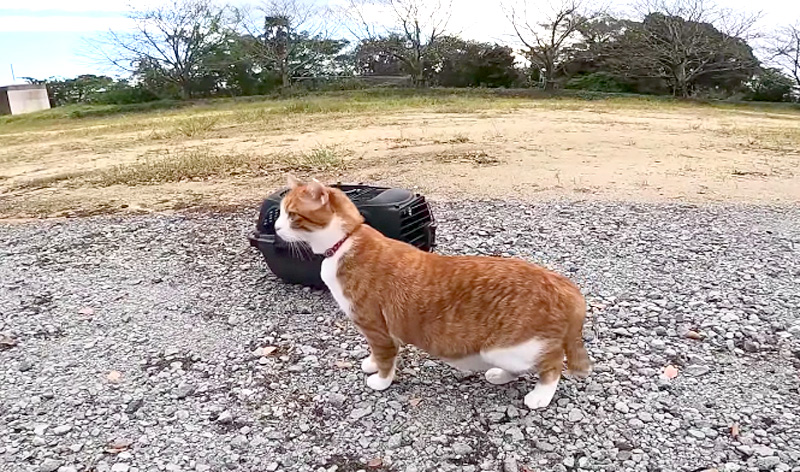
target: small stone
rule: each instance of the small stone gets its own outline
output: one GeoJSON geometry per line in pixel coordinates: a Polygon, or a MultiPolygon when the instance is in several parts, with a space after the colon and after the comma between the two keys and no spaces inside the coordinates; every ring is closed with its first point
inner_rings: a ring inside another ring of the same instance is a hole
{"type": "Polygon", "coordinates": [[[352,411],[350,415],[350,419],[358,420],[367,416],[371,414],[373,410],[369,407],[366,408],[357,408],[352,411]]]}
{"type": "Polygon", "coordinates": [[[764,470],[768,470],[776,468],[780,463],[780,458],[777,456],[768,456],[766,457],[762,457],[758,458],[756,462],[759,469],[764,470]]]}
{"type": "Polygon", "coordinates": [[[387,450],[388,449],[396,449],[402,446],[402,434],[398,433],[391,436],[386,443],[387,450]]]}
{"type": "Polygon", "coordinates": [[[644,411],[642,411],[637,414],[638,418],[645,423],[653,421],[653,417],[651,413],[644,411]]]}
{"type": "Polygon", "coordinates": [[[654,350],[659,351],[663,351],[666,347],[666,342],[663,340],[659,339],[655,339],[651,341],[651,346],[654,350]]]}
{"type": "Polygon", "coordinates": [[[33,365],[30,361],[24,360],[19,362],[18,367],[17,367],[20,372],[26,372],[31,370],[33,366],[33,365]]]}
{"type": "Polygon", "coordinates": [[[756,455],[761,456],[771,456],[775,454],[775,450],[767,446],[762,445],[758,445],[753,447],[753,450],[756,455]]]}
{"type": "Polygon", "coordinates": [[[711,370],[709,366],[703,365],[690,365],[685,368],[684,371],[686,374],[697,377],[707,374],[711,370]]]}
{"type": "Polygon", "coordinates": [[[134,399],[127,404],[125,409],[125,413],[129,415],[133,414],[139,410],[143,405],[143,400],[141,399],[134,399]]]}
{"type": "Polygon", "coordinates": [[[454,443],[452,447],[455,454],[463,456],[473,453],[473,448],[467,444],[459,442],[454,443]]]}
{"type": "Polygon", "coordinates": [[[218,416],[216,421],[219,423],[224,424],[229,424],[233,422],[233,416],[230,411],[226,410],[225,410],[218,416]]]}
{"type": "Polygon", "coordinates": [[[513,457],[508,457],[504,460],[503,465],[503,471],[506,472],[519,472],[519,466],[517,460],[513,457]]]}
{"type": "Polygon", "coordinates": [[[175,392],[177,399],[184,399],[190,396],[194,393],[196,388],[190,384],[182,384],[178,386],[175,392]]]}
{"type": "Polygon", "coordinates": [[[629,426],[634,429],[640,429],[644,428],[644,424],[640,419],[636,418],[632,418],[629,422],[629,426]]]}
{"type": "Polygon", "coordinates": [[[66,465],[58,468],[57,472],[77,472],[77,468],[74,466],[66,466],[66,465]]]}
{"type": "Polygon", "coordinates": [[[72,430],[72,426],[70,425],[62,425],[53,429],[53,433],[60,436],[66,434],[72,430]]]}
{"type": "Polygon", "coordinates": [[[37,470],[40,472],[56,472],[64,463],[63,461],[49,458],[43,461],[39,466],[37,470]]]}
{"type": "Polygon", "coordinates": [[[129,464],[125,463],[117,463],[111,466],[111,472],[128,472],[130,468],[129,464]]]}
{"type": "Polygon", "coordinates": [[[168,472],[181,472],[181,467],[173,463],[169,463],[165,466],[165,470],[168,472]]]}
{"type": "Polygon", "coordinates": [[[579,422],[584,418],[584,414],[583,413],[580,409],[576,408],[575,408],[571,410],[570,411],[568,415],[568,420],[571,422],[579,422]]]}
{"type": "Polygon", "coordinates": [[[624,451],[632,450],[633,446],[628,442],[624,440],[620,440],[615,443],[615,447],[620,450],[626,450],[624,451]]]}
{"type": "Polygon", "coordinates": [[[699,439],[705,439],[706,436],[702,431],[694,429],[688,429],[688,434],[693,437],[699,439]]]}
{"type": "Polygon", "coordinates": [[[46,433],[45,432],[49,425],[47,424],[36,424],[34,427],[33,431],[36,436],[42,436],[46,433]]]}
{"type": "Polygon", "coordinates": [[[507,430],[506,429],[506,434],[510,436],[512,440],[518,442],[524,440],[524,436],[522,432],[519,428],[515,427],[512,427],[507,430]]]}
{"type": "Polygon", "coordinates": [[[568,468],[573,468],[575,465],[575,459],[571,456],[564,458],[562,462],[563,465],[568,468]]]}
{"type": "Polygon", "coordinates": [[[334,393],[329,395],[328,400],[330,404],[336,407],[340,407],[345,403],[346,399],[347,398],[343,395],[338,393],[334,393]]]}
{"type": "Polygon", "coordinates": [[[630,337],[631,333],[625,328],[616,328],[611,331],[616,335],[622,337],[630,337]]]}
{"type": "Polygon", "coordinates": [[[757,344],[750,340],[745,340],[743,344],[743,350],[746,352],[753,353],[758,352],[759,349],[757,344]]]}
{"type": "Polygon", "coordinates": [[[623,402],[617,402],[615,405],[615,409],[620,412],[624,414],[626,414],[629,412],[629,408],[627,404],[623,402]]]}
{"type": "Polygon", "coordinates": [[[234,326],[240,323],[240,318],[235,315],[230,315],[227,321],[227,322],[229,325],[234,326]]]}
{"type": "Polygon", "coordinates": [[[695,331],[691,330],[688,330],[684,335],[686,338],[696,340],[702,340],[703,336],[699,333],[695,331]]]}
{"type": "Polygon", "coordinates": [[[737,451],[746,456],[750,456],[753,455],[754,451],[752,447],[747,445],[740,445],[736,447],[737,451]]]}

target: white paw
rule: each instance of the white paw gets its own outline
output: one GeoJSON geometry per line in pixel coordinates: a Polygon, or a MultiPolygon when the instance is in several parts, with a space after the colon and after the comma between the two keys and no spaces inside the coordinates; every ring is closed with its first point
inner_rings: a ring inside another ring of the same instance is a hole
{"type": "Polygon", "coordinates": [[[558,383],[555,382],[551,384],[537,384],[533,391],[529,392],[524,398],[524,402],[527,407],[531,409],[538,409],[547,407],[550,403],[556,391],[558,383]]]}
{"type": "Polygon", "coordinates": [[[368,374],[373,374],[379,371],[378,364],[374,361],[371,355],[362,361],[361,366],[362,371],[368,374]]]}
{"type": "Polygon", "coordinates": [[[394,371],[388,377],[384,378],[380,377],[380,374],[376,373],[369,376],[366,382],[368,387],[372,389],[377,391],[381,391],[386,389],[393,383],[394,371]]]}
{"type": "Polygon", "coordinates": [[[516,379],[516,376],[502,369],[498,368],[491,368],[485,372],[485,377],[488,382],[492,384],[499,385],[508,383],[516,379]]]}

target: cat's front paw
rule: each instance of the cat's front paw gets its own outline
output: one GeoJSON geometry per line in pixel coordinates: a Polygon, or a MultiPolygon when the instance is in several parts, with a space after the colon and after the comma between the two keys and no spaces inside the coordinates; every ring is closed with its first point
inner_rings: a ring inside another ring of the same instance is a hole
{"type": "Polygon", "coordinates": [[[376,373],[369,376],[366,382],[368,387],[372,389],[377,391],[381,391],[387,389],[391,384],[393,380],[393,373],[385,378],[380,377],[380,374],[376,373]]]}
{"type": "Polygon", "coordinates": [[[524,402],[527,407],[531,409],[539,409],[547,407],[550,403],[556,391],[557,381],[550,384],[542,384],[541,382],[536,385],[533,391],[529,392],[524,398],[524,402]]]}
{"type": "Polygon", "coordinates": [[[379,369],[377,364],[373,358],[371,354],[370,356],[362,360],[361,367],[362,371],[368,374],[372,374],[377,373],[379,369]]]}

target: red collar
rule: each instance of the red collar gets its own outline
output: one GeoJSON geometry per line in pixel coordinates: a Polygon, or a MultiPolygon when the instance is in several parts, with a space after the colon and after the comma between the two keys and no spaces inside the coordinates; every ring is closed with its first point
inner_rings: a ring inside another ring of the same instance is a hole
{"type": "Polygon", "coordinates": [[[329,258],[335,255],[335,254],[341,247],[351,235],[351,233],[348,233],[341,239],[337,242],[330,248],[326,250],[323,254],[325,258],[329,258]]]}

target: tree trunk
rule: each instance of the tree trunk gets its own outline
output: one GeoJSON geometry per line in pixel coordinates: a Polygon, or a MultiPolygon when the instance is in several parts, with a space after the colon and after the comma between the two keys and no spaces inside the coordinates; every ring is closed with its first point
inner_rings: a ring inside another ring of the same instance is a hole
{"type": "Polygon", "coordinates": [[[546,91],[551,91],[555,89],[555,68],[553,64],[550,64],[545,67],[545,71],[544,78],[545,78],[544,89],[546,91]]]}
{"type": "Polygon", "coordinates": [[[675,86],[674,95],[683,98],[689,98],[689,86],[688,79],[686,75],[686,63],[682,63],[677,66],[677,69],[675,75],[676,82],[675,86]]]}
{"type": "Polygon", "coordinates": [[[186,100],[190,98],[191,98],[191,89],[190,84],[189,82],[184,80],[185,81],[181,81],[180,88],[181,95],[181,99],[186,100]]]}

